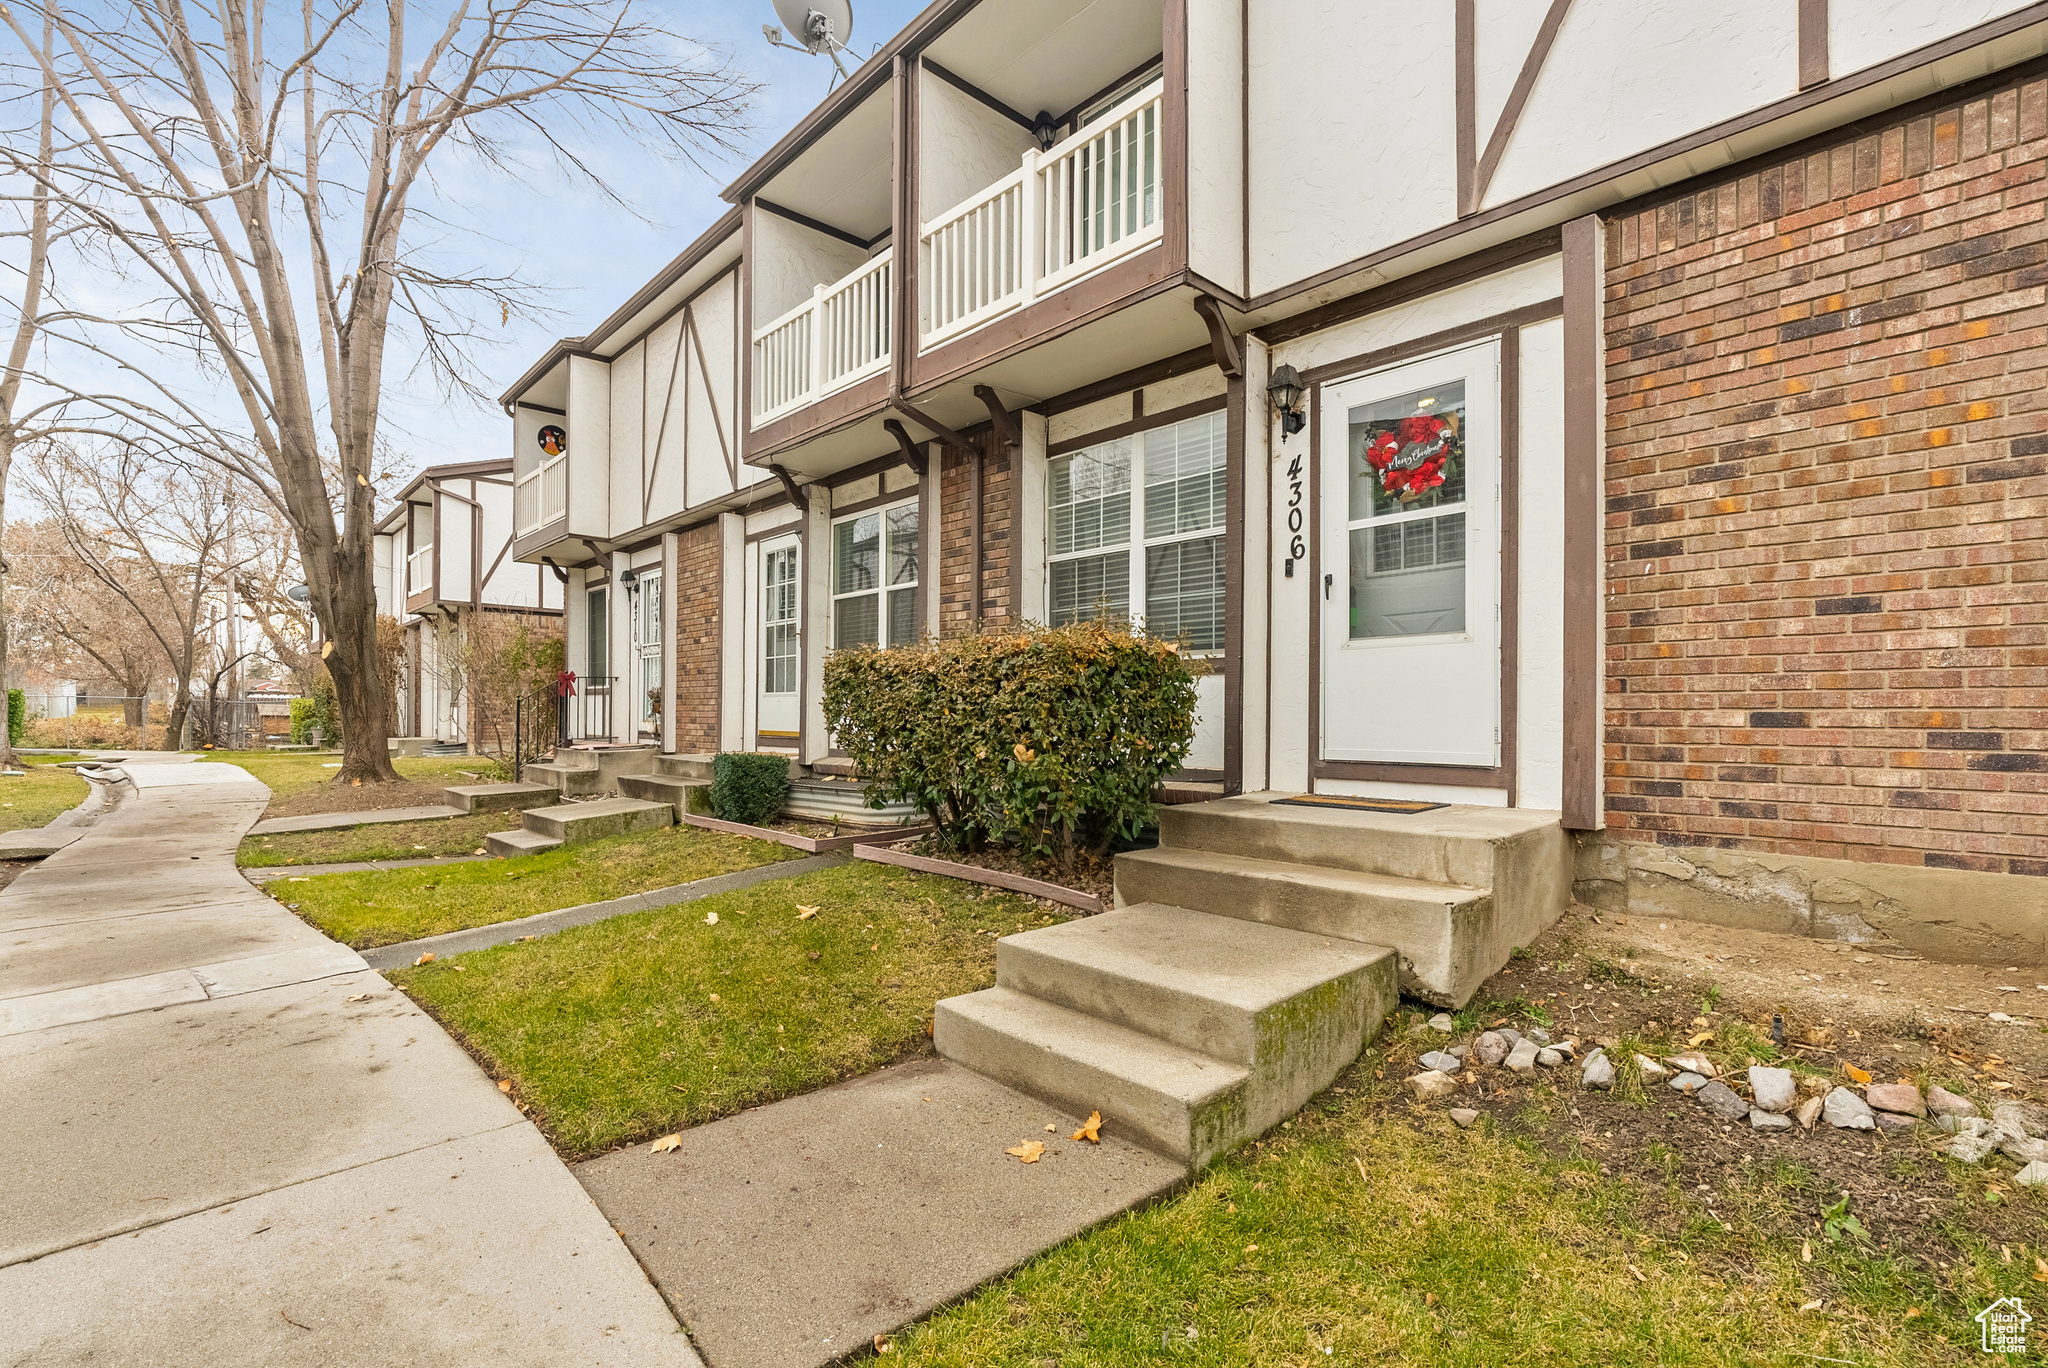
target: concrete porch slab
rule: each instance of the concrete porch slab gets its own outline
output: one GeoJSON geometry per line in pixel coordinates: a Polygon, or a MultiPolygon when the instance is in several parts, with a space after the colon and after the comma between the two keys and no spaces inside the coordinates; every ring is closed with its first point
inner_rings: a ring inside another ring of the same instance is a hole
{"type": "Polygon", "coordinates": [[[923,1059],[684,1132],[679,1150],[655,1156],[642,1144],[579,1165],[576,1173],[718,1368],[810,1368],[827,1364],[953,1300],[1065,1238],[1177,1187],[1187,1169],[1118,1138],[1112,1117],[1099,1147],[1065,1139],[1079,1120],[946,1061],[923,1059]],[[1048,1145],[1042,1160],[1027,1166],[1002,1151],[1031,1138],[1048,1145]]]}
{"type": "Polygon", "coordinates": [[[247,835],[260,836],[299,832],[339,830],[361,826],[430,820],[466,815],[464,809],[446,805],[427,805],[401,808],[365,810],[267,819],[256,823],[247,835]]]}

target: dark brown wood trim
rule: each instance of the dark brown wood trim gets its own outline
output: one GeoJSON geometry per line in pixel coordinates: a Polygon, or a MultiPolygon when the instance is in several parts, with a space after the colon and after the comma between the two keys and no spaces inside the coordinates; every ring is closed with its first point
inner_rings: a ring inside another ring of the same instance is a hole
{"type": "MultiPolygon", "coordinates": [[[[680,314],[685,315],[691,313],[696,302],[715,289],[719,288],[730,278],[737,278],[742,264],[736,259],[731,265],[708,279],[695,291],[675,304],[665,313],[652,321],[627,343],[619,347],[613,359],[635,346],[643,344],[658,330],[680,314]]],[[[685,326],[695,326],[692,319],[685,326]]]]}
{"type": "Polygon", "coordinates": [[[1226,796],[1244,792],[1244,698],[1245,522],[1248,472],[1246,456],[1245,379],[1241,372],[1228,378],[1226,386],[1226,474],[1224,648],[1223,670],[1225,694],[1223,788],[1226,796]]]}
{"type": "Polygon", "coordinates": [[[1598,830],[1602,825],[1602,771],[1601,696],[1604,686],[1602,631],[1602,421],[1605,394],[1601,376],[1602,223],[1597,215],[1587,215],[1564,225],[1564,554],[1562,594],[1563,624],[1563,826],[1575,830],[1598,830]]]}
{"type": "Polygon", "coordinates": [[[899,56],[895,64],[892,132],[896,143],[893,171],[892,228],[895,242],[906,250],[896,250],[892,271],[895,276],[888,397],[897,397],[907,391],[919,330],[918,236],[920,220],[917,206],[919,149],[916,68],[907,58],[899,56]]]}
{"type": "MultiPolygon", "coordinates": [[[[1241,252],[1239,288],[1240,299],[1247,298],[1251,290],[1251,187],[1252,143],[1250,125],[1250,71],[1249,36],[1251,0],[1239,0],[1240,136],[1240,210],[1241,252]]],[[[1270,739],[1270,726],[1265,731],[1270,739]]]]}
{"type": "Polygon", "coordinates": [[[1211,295],[1201,294],[1194,297],[1193,306],[1209,332],[1211,351],[1217,366],[1227,379],[1239,379],[1242,374],[1242,360],[1237,341],[1223,316],[1220,302],[1211,295]]]}
{"type": "Polygon", "coordinates": [[[1187,0],[1162,0],[1161,9],[1163,42],[1162,65],[1164,80],[1161,126],[1161,153],[1165,172],[1162,245],[1168,273],[1184,272],[1189,263],[1188,172],[1188,33],[1187,0]]]}
{"type": "Polygon", "coordinates": [[[1486,146],[1474,170],[1468,213],[1476,211],[1483,202],[1493,176],[1503,156],[1572,1],[1552,0],[1486,146]]]}
{"type": "MultiPolygon", "coordinates": [[[[1247,300],[1248,311],[1262,311],[1441,242],[1475,232],[1608,183],[1635,172],[1857,92],[2047,20],[2048,2],[2038,3],[1904,55],[1798,93],[1761,108],[1616,161],[1458,221],[1451,222],[1247,300]]],[[[1710,174],[1725,178],[1730,169],[1723,165],[1710,174]]]]}
{"type": "Polygon", "coordinates": [[[809,499],[803,488],[798,485],[790,472],[780,465],[772,464],[766,468],[779,480],[788,499],[800,512],[807,512],[809,508],[809,499]]]}
{"type": "Polygon", "coordinates": [[[754,324],[751,267],[754,257],[753,206],[750,200],[742,204],[742,248],[737,335],[739,366],[735,442],[741,462],[752,463],[757,450],[769,449],[773,444],[767,432],[757,436],[753,415],[752,365],[754,324]]]}
{"type": "Polygon", "coordinates": [[[1476,35],[1475,0],[1455,0],[1454,9],[1455,165],[1457,214],[1462,217],[1474,210],[1473,176],[1476,159],[1476,35]]]}
{"type": "Polygon", "coordinates": [[[905,463],[900,451],[870,459],[812,482],[833,490],[868,476],[876,475],[905,463]]]}
{"type": "Polygon", "coordinates": [[[1035,134],[1038,126],[1037,120],[1012,108],[984,90],[961,77],[927,56],[919,56],[918,61],[921,67],[981,104],[1035,134]]]}
{"type": "Polygon", "coordinates": [[[894,461],[908,467],[921,481],[926,474],[927,464],[925,455],[918,443],[914,442],[899,420],[889,417],[883,421],[883,428],[898,444],[898,453],[894,461]]]}
{"type": "Polygon", "coordinates": [[[567,416],[566,410],[536,404],[521,400],[514,404],[515,409],[528,409],[556,416],[567,416]]]}
{"type": "Polygon", "coordinates": [[[1309,769],[1308,791],[1314,792],[1320,754],[1323,633],[1321,550],[1323,544],[1321,457],[1322,409],[1323,387],[1319,382],[1306,382],[1309,449],[1308,470],[1308,565],[1310,610],[1307,616],[1309,659],[1307,738],[1306,756],[1309,769]]]}
{"type": "Polygon", "coordinates": [[[1304,375],[1304,379],[1313,382],[1338,379],[1467,342],[1503,333],[1509,330],[1560,317],[1564,312],[1564,299],[1555,298],[1384,348],[1312,367],[1304,375]]]}
{"type": "Polygon", "coordinates": [[[1100,898],[1094,895],[985,867],[912,855],[880,844],[853,845],[851,853],[855,859],[872,861],[1014,891],[1096,913],[1106,910],[1100,898]]]}
{"type": "Polygon", "coordinates": [[[1503,769],[1474,767],[1316,760],[1312,763],[1315,778],[1357,782],[1406,783],[1501,790],[1509,786],[1503,769]]]}
{"type": "Polygon", "coordinates": [[[515,537],[513,554],[515,559],[524,560],[567,539],[566,514],[551,523],[545,525],[524,536],[515,537]]]}
{"type": "Polygon", "coordinates": [[[1137,392],[1149,385],[1204,369],[1214,364],[1210,349],[1205,345],[1110,377],[1033,405],[1033,410],[1050,417],[1127,392],[1137,392]]]}
{"type": "MultiPolygon", "coordinates": [[[[745,462],[759,467],[776,454],[813,439],[830,430],[871,416],[886,407],[889,397],[889,376],[877,373],[752,431],[745,462]]],[[[749,360],[753,351],[747,347],[749,360]]]]}
{"type": "Polygon", "coordinates": [[[1180,273],[1168,268],[1164,242],[1138,252],[1094,275],[913,358],[908,392],[917,396],[1006,357],[1009,353],[1043,345],[1084,326],[1181,284],[1180,273]]]}
{"type": "Polygon", "coordinates": [[[918,497],[917,490],[910,489],[881,494],[841,507],[831,508],[828,517],[834,522],[880,508],[893,506],[915,501],[918,497]]]}
{"type": "Polygon", "coordinates": [[[1227,392],[1170,409],[1135,417],[1131,421],[1071,437],[1048,445],[1047,454],[1049,459],[1076,451],[1103,442],[1166,426],[1191,418],[1226,409],[1231,401],[1227,392]]]}
{"type": "Polygon", "coordinates": [[[804,520],[800,513],[797,518],[787,523],[751,532],[743,532],[743,545],[751,545],[757,542],[793,535],[798,535],[804,520]]]}
{"type": "Polygon", "coordinates": [[[1014,450],[1021,449],[1022,435],[1016,417],[1009,412],[999,394],[993,387],[983,384],[975,384],[972,389],[973,396],[981,401],[989,416],[990,427],[1002,443],[1014,450]]]}
{"type": "Polygon", "coordinates": [[[1081,113],[1119,88],[1135,81],[1150,72],[1163,68],[1164,58],[1163,54],[1148,58],[1094,92],[1072,107],[1056,116],[1056,124],[1063,128],[1075,124],[1081,113]]]}
{"type": "MultiPolygon", "coordinates": [[[[697,266],[740,227],[742,219],[739,208],[730,210],[654,278],[594,330],[579,341],[585,349],[594,349],[605,344],[636,315],[697,266]]],[[[715,282],[715,277],[688,297],[694,300],[715,282]]],[[[650,331],[658,322],[642,332],[650,331]]]]}
{"type": "Polygon", "coordinates": [[[753,201],[757,208],[823,235],[864,250],[870,250],[881,238],[865,239],[857,235],[757,196],[753,201]]]}
{"type": "Polygon", "coordinates": [[[1518,790],[1520,572],[1519,567],[1520,519],[1520,443],[1522,420],[1520,397],[1520,325],[1506,327],[1500,335],[1498,360],[1500,369],[1499,402],[1501,417],[1500,452],[1500,565],[1497,594],[1499,616],[1500,694],[1501,733],[1497,757],[1499,771],[1505,776],[1509,807],[1517,806],[1518,790]]]}
{"type": "Polygon", "coordinates": [[[1298,315],[1252,329],[1250,333],[1273,347],[1343,322],[1468,283],[1526,263],[1559,254],[1560,231],[1550,228],[1328,303],[1298,315]]]}
{"type": "Polygon", "coordinates": [[[1827,82],[1830,76],[1829,16],[1829,0],[1798,0],[1798,86],[1802,91],[1827,82]]]}
{"type": "Polygon", "coordinates": [[[890,406],[934,434],[941,442],[963,453],[976,447],[969,436],[958,432],[932,418],[902,399],[892,399],[890,406]]]}

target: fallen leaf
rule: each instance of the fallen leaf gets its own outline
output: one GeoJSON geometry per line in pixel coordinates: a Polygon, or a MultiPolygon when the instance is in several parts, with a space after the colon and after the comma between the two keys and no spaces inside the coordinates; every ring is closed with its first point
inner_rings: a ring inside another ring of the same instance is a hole
{"type": "Polygon", "coordinates": [[[886,1335],[877,1333],[873,1338],[872,1345],[874,1352],[878,1354],[888,1354],[893,1352],[893,1344],[886,1335]]]}
{"type": "Polygon", "coordinates": [[[1810,1240],[1802,1241],[1802,1262],[1809,1263],[1812,1261],[1812,1252],[1810,1240]]]}
{"type": "Polygon", "coordinates": [[[500,1092],[509,1094],[512,1089],[512,1081],[509,1079],[498,1080],[497,1086],[500,1092]]]}
{"type": "Polygon", "coordinates": [[[1714,1033],[1710,1030],[1689,1037],[1688,1046],[1695,1047],[1714,1039],[1714,1033]]]}
{"type": "Polygon", "coordinates": [[[1029,1164],[1037,1162],[1045,1152],[1044,1144],[1035,1140],[1025,1140],[1015,1147],[1005,1149],[1005,1153],[1019,1158],[1022,1163],[1029,1164]]]}
{"type": "Polygon", "coordinates": [[[1436,1305],[1437,1299],[1434,1293],[1430,1292],[1425,1292],[1425,1306],[1432,1306],[1436,1305]]]}
{"type": "Polygon", "coordinates": [[[461,973],[466,972],[466,967],[459,965],[451,965],[450,967],[454,972],[461,973]]]}
{"type": "Polygon", "coordinates": [[[2035,1260],[2035,1270],[2031,1276],[2033,1280],[2048,1283],[2048,1263],[2037,1256],[2035,1260]]]}
{"type": "Polygon", "coordinates": [[[705,924],[710,925],[716,925],[719,919],[717,912],[710,912],[705,915],[704,920],[705,924]]]}
{"type": "Polygon", "coordinates": [[[1099,1110],[1092,1110],[1089,1118],[1069,1138],[1073,1140],[1085,1140],[1091,1143],[1100,1144],[1099,1130],[1102,1124],[1102,1118],[1099,1110]]]}
{"type": "Polygon", "coordinates": [[[680,1147],[680,1133],[672,1133],[656,1139],[650,1146],[650,1153],[667,1153],[680,1147]]]}
{"type": "Polygon", "coordinates": [[[1853,1081],[1860,1085],[1866,1085],[1870,1083],[1873,1077],[1869,1072],[1854,1065],[1845,1062],[1843,1066],[1846,1073],[1853,1081]]]}
{"type": "Polygon", "coordinates": [[[1628,1272],[1639,1282],[1647,1282],[1646,1276],[1632,1264],[1626,1264],[1625,1266],[1628,1272]]]}
{"type": "MultiPolygon", "coordinates": [[[[1043,1128],[1048,1132],[1057,1132],[1057,1127],[1055,1124],[1049,1123],[1043,1128]]],[[[1079,1138],[1078,1136],[1073,1138],[1079,1138]]]]}
{"type": "Polygon", "coordinates": [[[1910,1308],[1906,1314],[1905,1319],[1911,1319],[1918,1318],[1924,1314],[1922,1308],[1915,1306],[1910,1308]]]}
{"type": "Polygon", "coordinates": [[[432,952],[425,952],[418,957],[414,962],[414,966],[424,965],[432,962],[436,959],[436,955],[432,952]]]}
{"type": "Polygon", "coordinates": [[[808,920],[815,916],[820,909],[815,906],[807,906],[799,905],[797,909],[798,920],[808,920]]]}
{"type": "Polygon", "coordinates": [[[1824,1304],[1823,1299],[1816,1299],[1805,1303],[1799,1308],[1803,1312],[1807,1312],[1819,1310],[1824,1304]]]}
{"type": "Polygon", "coordinates": [[[361,993],[347,996],[344,1000],[351,1003],[366,1001],[370,999],[372,995],[368,993],[361,993]]]}
{"type": "Polygon", "coordinates": [[[721,999],[719,993],[711,993],[709,996],[709,1001],[715,1003],[719,1002],[721,999]]]}
{"type": "Polygon", "coordinates": [[[1255,1252],[1260,1248],[1255,1242],[1245,1247],[1244,1252],[1248,1254],[1255,1252]]]}

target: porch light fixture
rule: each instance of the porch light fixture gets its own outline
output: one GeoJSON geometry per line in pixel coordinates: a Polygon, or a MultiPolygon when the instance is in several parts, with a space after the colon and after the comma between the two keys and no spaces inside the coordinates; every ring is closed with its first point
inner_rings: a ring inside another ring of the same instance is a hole
{"type": "Polygon", "coordinates": [[[635,570],[627,569],[620,572],[618,582],[623,586],[630,586],[636,583],[639,576],[635,570]]]}
{"type": "Polygon", "coordinates": [[[1033,130],[1041,152],[1049,150],[1058,139],[1058,125],[1052,112],[1042,110],[1035,117],[1033,130]]]}
{"type": "Polygon", "coordinates": [[[1268,389],[1269,398],[1276,412],[1280,414],[1283,437],[1301,431],[1306,425],[1305,417],[1299,410],[1304,387],[1299,372],[1291,364],[1283,364],[1272,371],[1268,389]]]}

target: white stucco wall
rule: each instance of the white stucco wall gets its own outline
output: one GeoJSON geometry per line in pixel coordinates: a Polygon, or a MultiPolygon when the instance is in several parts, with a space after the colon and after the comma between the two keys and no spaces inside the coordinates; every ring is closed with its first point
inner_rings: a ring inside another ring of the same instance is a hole
{"type": "Polygon", "coordinates": [[[1521,329],[1519,488],[1518,508],[1520,604],[1517,685],[1517,746],[1518,806],[1552,810],[1563,805],[1563,660],[1564,500],[1563,323],[1556,320],[1521,329]]]}
{"type": "Polygon", "coordinates": [[[1023,151],[1037,145],[1032,133],[932,73],[918,70],[918,187],[921,219],[928,221],[1020,168],[1023,151]]]}
{"type": "Polygon", "coordinates": [[[1188,0],[1188,248],[1190,269],[1233,292],[1244,293],[1244,141],[1241,97],[1243,66],[1240,0],[1188,0]]]}
{"type": "Polygon", "coordinates": [[[1908,52],[2003,15],[2026,7],[2026,0],[1831,0],[1829,11],[1829,50],[1831,75],[1841,76],[1908,52]]]}
{"type": "Polygon", "coordinates": [[[757,207],[753,212],[751,274],[754,293],[753,316],[756,331],[811,297],[815,286],[834,284],[869,259],[869,253],[863,248],[816,231],[781,216],[757,207]]]}
{"type": "Polygon", "coordinates": [[[611,387],[611,458],[608,468],[609,500],[607,537],[622,537],[644,523],[642,483],[649,416],[643,398],[648,387],[646,347],[644,342],[635,344],[615,357],[610,365],[611,387]]]}
{"type": "Polygon", "coordinates": [[[595,538],[608,536],[610,515],[610,487],[611,387],[609,365],[600,360],[572,355],[569,359],[569,414],[564,426],[568,436],[568,528],[572,535],[595,538]]]}

